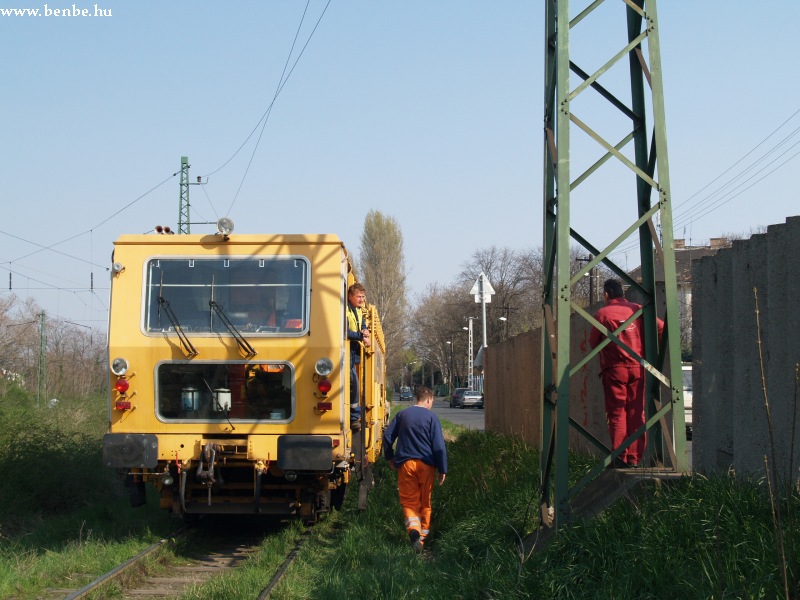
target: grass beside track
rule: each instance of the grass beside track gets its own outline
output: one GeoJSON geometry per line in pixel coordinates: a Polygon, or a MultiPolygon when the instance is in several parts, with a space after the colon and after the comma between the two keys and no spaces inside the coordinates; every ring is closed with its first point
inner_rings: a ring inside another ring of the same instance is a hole
{"type": "MultiPolygon", "coordinates": [[[[523,555],[521,540],[537,524],[538,454],[520,441],[495,434],[467,430],[445,423],[451,469],[444,486],[435,486],[432,537],[421,556],[411,551],[403,526],[394,473],[383,460],[375,466],[376,487],[371,491],[367,511],[357,511],[355,485],[350,489],[342,511],[331,514],[311,530],[309,539],[271,597],[282,599],[350,598],[356,597],[453,599],[516,598],[783,598],[784,588],[766,484],[729,476],[689,477],[667,484],[653,484],[642,494],[617,504],[590,522],[577,522],[561,530],[546,549],[523,555]]],[[[0,395],[0,462],[5,468],[0,494],[0,598],[36,598],[45,587],[76,589],[175,529],[177,522],[158,510],[154,496],[146,508],[130,509],[124,491],[112,472],[101,466],[99,441],[105,428],[105,400],[61,401],[57,409],[38,408],[26,398],[0,395]]],[[[265,537],[260,550],[241,567],[183,596],[194,599],[253,599],[264,586],[306,529],[295,522],[265,537]]],[[[791,597],[799,597],[800,494],[787,488],[781,495],[786,561],[791,597]]],[[[163,570],[182,559],[180,547],[152,560],[147,570],[163,570]]],[[[96,597],[120,597],[113,586],[96,597]]]]}
{"type": "Polygon", "coordinates": [[[107,410],[105,397],[61,400],[55,409],[36,404],[35,399],[14,387],[0,392],[0,463],[2,470],[0,485],[0,598],[36,598],[46,588],[77,589],[177,528],[176,523],[158,510],[156,501],[138,511],[130,509],[128,497],[114,472],[102,465],[101,440],[106,428],[107,410]]]}
{"type": "MultiPolygon", "coordinates": [[[[368,509],[361,514],[349,503],[341,515],[351,525],[326,546],[309,548],[273,597],[287,599],[338,597],[424,598],[437,599],[544,598],[609,599],[654,598],[773,598],[784,597],[767,490],[763,484],[729,477],[690,477],[668,484],[655,484],[629,502],[620,502],[591,522],[578,522],[560,532],[544,550],[524,556],[520,537],[532,530],[537,514],[532,499],[538,486],[537,453],[517,440],[489,433],[461,430],[449,445],[450,472],[444,486],[434,488],[433,535],[422,556],[411,552],[403,526],[394,473],[383,462],[378,465],[379,486],[372,492],[368,509]]],[[[790,579],[796,596],[800,529],[795,519],[791,532],[787,529],[783,538],[794,540],[790,579]]],[[[795,514],[800,507],[797,493],[792,501],[795,514]]]]}

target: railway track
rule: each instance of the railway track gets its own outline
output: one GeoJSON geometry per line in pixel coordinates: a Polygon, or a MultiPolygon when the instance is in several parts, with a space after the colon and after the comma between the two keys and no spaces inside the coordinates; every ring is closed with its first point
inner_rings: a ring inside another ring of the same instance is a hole
{"type": "MultiPolygon", "coordinates": [[[[42,600],[93,598],[103,597],[103,590],[113,591],[113,596],[125,599],[178,598],[192,587],[201,586],[210,580],[238,567],[259,551],[264,538],[251,532],[244,534],[233,532],[229,535],[203,536],[202,532],[187,529],[179,531],[172,537],[155,543],[78,590],[50,589],[38,598],[42,600]],[[180,556],[179,564],[173,564],[158,574],[135,575],[137,567],[141,568],[142,561],[164,549],[168,545],[184,548],[176,553],[180,556]],[[200,543],[194,544],[194,550],[186,551],[188,536],[197,537],[200,543]]],[[[264,586],[254,598],[266,600],[297,556],[301,547],[309,539],[310,531],[306,530],[298,539],[281,564],[270,577],[269,573],[264,573],[264,586]]]]}

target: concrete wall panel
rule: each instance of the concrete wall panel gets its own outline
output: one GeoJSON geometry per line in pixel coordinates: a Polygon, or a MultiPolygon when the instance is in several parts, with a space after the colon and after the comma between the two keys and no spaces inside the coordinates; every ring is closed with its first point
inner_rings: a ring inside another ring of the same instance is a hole
{"type": "MultiPolygon", "coordinates": [[[[736,240],[733,245],[733,329],[735,338],[733,347],[723,350],[734,363],[733,379],[735,388],[732,403],[735,417],[733,431],[734,448],[733,467],[738,472],[758,472],[760,462],[763,470],[763,442],[768,438],[763,406],[763,398],[759,363],[758,332],[754,288],[758,290],[759,304],[763,307],[767,306],[768,294],[766,267],[767,244],[765,235],[754,235],[748,240],[736,240]]],[[[762,323],[762,341],[766,344],[768,334],[762,323]]]]}
{"type": "Polygon", "coordinates": [[[799,479],[800,451],[800,425],[795,386],[796,368],[800,359],[800,217],[792,217],[784,224],[770,226],[765,234],[754,235],[748,240],[736,240],[732,247],[696,262],[693,267],[694,413],[694,470],[708,473],[731,469],[757,477],[764,476],[764,458],[773,461],[781,478],[799,479]],[[765,407],[765,396],[770,408],[772,439],[765,407]],[[758,299],[758,316],[756,312],[756,292],[758,299]]]}

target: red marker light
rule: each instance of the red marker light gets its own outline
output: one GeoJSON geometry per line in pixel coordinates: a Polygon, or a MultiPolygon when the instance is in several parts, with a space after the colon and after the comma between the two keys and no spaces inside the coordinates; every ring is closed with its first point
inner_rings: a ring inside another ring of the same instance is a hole
{"type": "Polygon", "coordinates": [[[129,383],[127,379],[120,379],[116,382],[115,387],[116,391],[121,394],[125,394],[129,388],[129,383]]]}
{"type": "Polygon", "coordinates": [[[324,395],[331,391],[332,386],[331,382],[327,379],[319,379],[318,386],[318,390],[324,395]]]}
{"type": "Polygon", "coordinates": [[[120,411],[129,410],[131,409],[131,402],[129,401],[117,401],[115,404],[115,408],[120,411]]]}
{"type": "Polygon", "coordinates": [[[332,402],[318,402],[317,405],[317,410],[321,412],[324,411],[328,411],[332,410],[332,402]]]}

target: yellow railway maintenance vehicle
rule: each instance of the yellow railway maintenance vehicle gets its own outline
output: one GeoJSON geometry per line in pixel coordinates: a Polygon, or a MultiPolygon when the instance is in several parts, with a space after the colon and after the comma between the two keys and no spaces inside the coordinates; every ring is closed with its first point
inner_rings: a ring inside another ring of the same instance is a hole
{"type": "Polygon", "coordinates": [[[347,289],[355,280],[346,248],[335,235],[233,235],[230,221],[222,218],[217,235],[124,235],[115,242],[112,270],[109,339],[110,401],[108,433],[104,436],[104,464],[123,473],[135,506],[145,502],[145,484],[150,481],[160,492],[161,506],[189,519],[204,514],[260,514],[315,522],[320,514],[341,506],[350,479],[359,481],[359,507],[365,508],[367,491],[373,485],[371,466],[378,458],[389,413],[385,387],[385,342],[375,306],[365,308],[373,344],[363,352],[359,368],[363,429],[353,433],[349,423],[350,354],[346,315],[347,289]]]}

